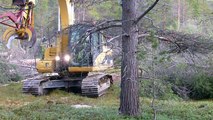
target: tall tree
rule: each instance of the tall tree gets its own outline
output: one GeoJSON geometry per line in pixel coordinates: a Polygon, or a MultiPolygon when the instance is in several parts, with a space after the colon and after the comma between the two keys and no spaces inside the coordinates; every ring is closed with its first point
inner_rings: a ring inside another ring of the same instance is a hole
{"type": "Polygon", "coordinates": [[[180,26],[181,22],[180,24],[181,20],[181,0],[178,0],[178,10],[177,14],[178,12],[177,19],[177,29],[179,32],[180,26]]]}
{"type": "Polygon", "coordinates": [[[136,48],[138,40],[138,32],[137,23],[132,20],[132,18],[136,18],[136,6],[137,2],[134,0],[122,0],[122,26],[123,34],[124,34],[122,38],[122,61],[121,70],[122,68],[121,77],[122,81],[121,82],[121,91],[120,112],[125,115],[138,115],[139,113],[139,86],[137,76],[137,70],[136,48]]]}
{"type": "Polygon", "coordinates": [[[139,101],[139,87],[138,74],[137,76],[138,71],[137,58],[136,58],[138,39],[138,22],[151,10],[152,10],[159,0],[157,0],[146,10],[139,16],[137,18],[137,6],[139,1],[137,0],[122,0],[122,29],[123,33],[122,40],[122,55],[121,76],[121,84],[120,105],[120,110],[121,114],[126,115],[135,116],[139,115],[140,111],[139,106],[140,102],[139,101]]]}

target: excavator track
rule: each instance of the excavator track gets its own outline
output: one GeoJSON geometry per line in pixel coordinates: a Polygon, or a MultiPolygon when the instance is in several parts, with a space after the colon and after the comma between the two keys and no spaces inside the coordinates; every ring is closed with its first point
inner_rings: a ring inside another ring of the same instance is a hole
{"type": "Polygon", "coordinates": [[[92,75],[88,76],[82,80],[82,83],[81,88],[82,94],[83,96],[98,97],[104,94],[108,88],[109,88],[111,83],[112,83],[112,77],[111,75],[101,74],[94,74],[96,75],[92,75]]]}
{"type": "Polygon", "coordinates": [[[35,95],[44,95],[48,93],[49,91],[49,90],[61,88],[69,88],[73,89],[77,88],[75,87],[81,88],[81,93],[83,96],[94,97],[98,97],[104,94],[106,91],[110,86],[112,82],[112,77],[111,75],[101,74],[93,74],[95,75],[90,75],[85,78],[79,78],[61,79],[57,79],[51,80],[51,78],[49,77],[42,77],[32,78],[25,80],[24,80],[22,89],[23,93],[35,95]],[[74,86],[75,88],[73,88],[74,86]]]}
{"type": "Polygon", "coordinates": [[[23,93],[28,94],[37,95],[35,96],[40,95],[46,94],[45,93],[45,91],[42,86],[42,83],[49,80],[49,78],[47,77],[40,77],[39,75],[39,77],[27,79],[28,80],[24,80],[22,90],[23,93]]]}

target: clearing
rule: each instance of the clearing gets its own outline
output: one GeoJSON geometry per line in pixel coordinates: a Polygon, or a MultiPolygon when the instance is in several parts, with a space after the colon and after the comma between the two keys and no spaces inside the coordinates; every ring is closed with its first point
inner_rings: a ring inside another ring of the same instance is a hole
{"type": "MultiPolygon", "coordinates": [[[[57,90],[53,91],[50,95],[37,97],[30,95],[26,95],[21,93],[21,83],[13,83],[7,86],[0,86],[0,119],[3,120],[59,120],[57,119],[66,120],[119,120],[128,119],[135,120],[133,119],[144,120],[148,120],[153,119],[153,110],[151,106],[151,99],[147,98],[141,98],[141,107],[142,111],[140,116],[136,118],[127,117],[119,115],[118,111],[119,105],[119,81],[117,81],[104,96],[97,98],[89,98],[81,96],[77,94],[71,93],[67,93],[63,91],[57,90]],[[81,107],[75,107],[76,105],[81,107]]],[[[159,120],[200,120],[198,119],[207,120],[212,120],[213,112],[213,100],[205,101],[193,101],[171,100],[156,100],[157,118],[159,120]]]]}

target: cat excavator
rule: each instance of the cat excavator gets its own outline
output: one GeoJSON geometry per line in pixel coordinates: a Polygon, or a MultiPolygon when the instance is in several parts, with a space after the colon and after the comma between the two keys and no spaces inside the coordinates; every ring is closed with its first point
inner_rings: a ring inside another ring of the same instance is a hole
{"type": "MultiPolygon", "coordinates": [[[[74,24],[74,0],[58,0],[58,9],[59,13],[58,17],[58,24],[59,30],[57,34],[57,41],[55,46],[51,46],[45,49],[43,57],[40,61],[36,62],[36,68],[38,72],[44,74],[32,78],[26,79],[23,83],[22,91],[29,94],[36,95],[43,95],[54,89],[62,89],[74,91],[80,89],[82,95],[86,96],[97,97],[103,95],[113,82],[111,75],[103,73],[106,69],[113,67],[113,60],[111,56],[112,50],[107,46],[106,41],[101,32],[92,32],[94,33],[87,32],[94,26],[90,24],[74,24]]],[[[3,36],[3,40],[8,44],[15,38],[20,41],[30,42],[32,44],[28,44],[30,47],[35,40],[34,19],[34,14],[33,9],[35,5],[35,0],[13,0],[13,5],[20,7],[19,14],[10,13],[17,17],[17,21],[12,20],[16,26],[9,26],[9,29],[5,32],[3,36]]],[[[6,15],[10,20],[11,17],[12,16],[6,15]]],[[[2,18],[0,15],[0,19],[2,18]]]]}

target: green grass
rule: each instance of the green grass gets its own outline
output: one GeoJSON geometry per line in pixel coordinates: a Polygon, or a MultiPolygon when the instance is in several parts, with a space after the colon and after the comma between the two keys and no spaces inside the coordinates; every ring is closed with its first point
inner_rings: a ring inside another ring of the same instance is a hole
{"type": "MultiPolygon", "coordinates": [[[[4,87],[0,87],[0,120],[92,120],[140,120],[149,120],[153,119],[153,111],[150,106],[151,102],[151,99],[145,98],[141,98],[141,116],[134,118],[125,116],[121,116],[118,114],[119,100],[119,85],[115,84],[108,92],[107,94],[99,98],[89,98],[80,96],[80,95],[57,90],[51,93],[50,95],[37,97],[30,95],[26,95],[21,93],[21,84],[13,84],[4,87]],[[74,108],[71,106],[76,104],[80,104],[89,105],[93,108],[74,108]]],[[[213,100],[205,101],[190,101],[164,100],[156,100],[157,115],[157,119],[160,120],[212,120],[213,112],[213,100]]]]}

